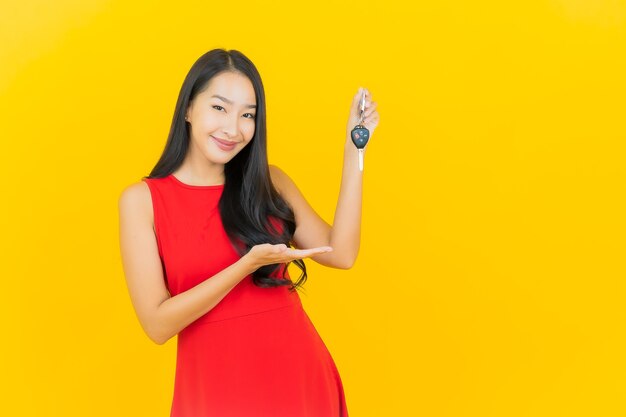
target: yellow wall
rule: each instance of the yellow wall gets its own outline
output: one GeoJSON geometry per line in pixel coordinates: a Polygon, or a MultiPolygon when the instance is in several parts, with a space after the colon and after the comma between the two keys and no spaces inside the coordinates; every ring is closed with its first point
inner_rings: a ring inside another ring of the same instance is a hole
{"type": "Polygon", "coordinates": [[[303,302],[341,371],[351,416],[617,416],[626,414],[624,219],[626,56],[626,2],[622,0],[439,0],[426,2],[360,1],[338,6],[327,0],[313,4],[250,2],[168,2],[159,6],[147,1],[2,1],[0,19],[0,90],[2,210],[2,299],[0,311],[3,338],[0,367],[3,414],[14,416],[168,416],[174,377],[175,340],[155,346],[140,329],[128,296],[119,256],[117,202],[121,189],[148,174],[162,152],[180,85],[191,65],[202,53],[217,47],[241,50],[255,62],[266,86],[270,161],[287,171],[320,214],[331,223],[339,189],[345,125],[352,95],[360,85],[370,88],[382,117],[366,153],[362,250],[353,270],[331,270],[309,261],[309,280],[303,302]],[[304,125],[314,133],[305,139],[300,133],[304,125]]]}

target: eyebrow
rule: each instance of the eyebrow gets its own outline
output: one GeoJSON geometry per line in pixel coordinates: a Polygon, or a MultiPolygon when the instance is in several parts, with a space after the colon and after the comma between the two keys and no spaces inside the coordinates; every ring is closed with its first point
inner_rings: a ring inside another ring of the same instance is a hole
{"type": "MultiPolygon", "coordinates": [[[[233,103],[232,101],[226,98],[219,95],[214,95],[210,97],[215,97],[227,103],[232,105],[233,103]]],[[[252,108],[256,109],[257,107],[258,106],[251,104],[249,104],[244,107],[248,108],[252,108]]]]}

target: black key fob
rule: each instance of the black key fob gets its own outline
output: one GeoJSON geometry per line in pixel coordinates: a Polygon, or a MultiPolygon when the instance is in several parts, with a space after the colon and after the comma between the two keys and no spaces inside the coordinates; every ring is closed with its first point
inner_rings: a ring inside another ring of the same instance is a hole
{"type": "Polygon", "coordinates": [[[361,124],[355,126],[355,127],[351,132],[351,138],[355,146],[359,149],[364,149],[369,139],[369,130],[361,124]]]}

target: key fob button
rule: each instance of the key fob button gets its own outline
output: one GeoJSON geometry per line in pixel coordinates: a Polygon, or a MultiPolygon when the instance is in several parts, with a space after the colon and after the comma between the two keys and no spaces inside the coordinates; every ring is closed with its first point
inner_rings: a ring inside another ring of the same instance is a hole
{"type": "Polygon", "coordinates": [[[363,149],[367,143],[369,138],[369,130],[361,125],[357,125],[351,132],[351,138],[355,146],[359,149],[363,149]]]}

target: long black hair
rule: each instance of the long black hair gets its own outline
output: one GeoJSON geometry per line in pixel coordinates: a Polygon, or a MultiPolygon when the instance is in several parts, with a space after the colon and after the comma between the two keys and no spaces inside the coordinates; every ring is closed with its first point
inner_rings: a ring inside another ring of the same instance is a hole
{"type": "MultiPolygon", "coordinates": [[[[267,243],[291,245],[296,225],[293,210],[277,191],[271,181],[267,156],[266,117],[266,106],[264,88],[259,74],[255,66],[247,57],[237,50],[213,49],[203,55],[193,64],[184,81],[178,97],[168,138],[163,152],[158,162],[146,178],[163,178],[173,173],[182,163],[188,150],[190,141],[189,126],[185,120],[185,113],[191,101],[208,86],[209,81],[215,76],[224,72],[235,72],[246,76],[253,84],[257,104],[254,135],[250,142],[231,160],[224,166],[225,182],[219,202],[219,209],[225,231],[233,247],[240,256],[244,255],[255,245],[267,243]]],[[[302,258],[293,261],[303,272],[295,284],[286,276],[289,263],[265,265],[256,270],[252,275],[254,284],[260,287],[272,287],[288,285],[291,292],[301,287],[307,279],[306,267],[302,258]]]]}

